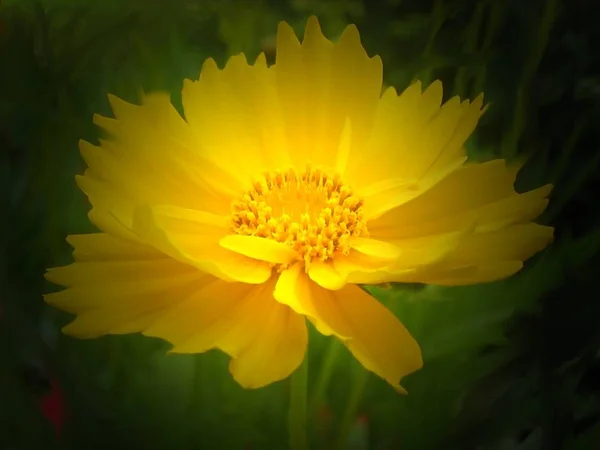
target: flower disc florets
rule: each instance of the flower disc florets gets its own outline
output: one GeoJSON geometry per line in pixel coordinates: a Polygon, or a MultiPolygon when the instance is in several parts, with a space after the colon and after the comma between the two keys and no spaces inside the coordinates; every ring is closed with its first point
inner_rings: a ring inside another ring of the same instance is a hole
{"type": "Polygon", "coordinates": [[[307,269],[313,259],[326,261],[338,254],[348,255],[350,248],[349,240],[353,237],[364,237],[368,234],[362,206],[362,200],[355,195],[350,187],[342,182],[338,174],[330,175],[320,169],[309,168],[300,173],[294,169],[266,172],[261,180],[255,182],[252,189],[248,190],[240,199],[233,203],[232,230],[235,234],[271,239],[288,245],[297,251],[299,260],[303,260],[307,269]]]}

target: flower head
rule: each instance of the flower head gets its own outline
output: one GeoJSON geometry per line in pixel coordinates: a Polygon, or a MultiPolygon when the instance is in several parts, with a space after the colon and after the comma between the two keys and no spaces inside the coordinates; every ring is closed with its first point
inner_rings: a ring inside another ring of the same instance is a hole
{"type": "Polygon", "coordinates": [[[464,144],[483,112],[481,96],[472,102],[452,98],[442,106],[442,83],[434,82],[423,92],[418,82],[399,95],[392,87],[382,91],[382,61],[365,53],[355,26],[348,26],[336,44],[324,38],[316,18],[310,18],[301,44],[285,22],[278,29],[276,63],[269,67],[263,55],[250,65],[242,54],[231,57],[223,70],[211,59],[205,61],[198,81],[185,81],[182,92],[185,120],[177,113],[166,94],[145,95],[140,107],[109,96],[115,118],[95,116],[95,122],[109,134],[98,147],[81,141],[81,151],[89,169],[76,180],[93,205],[89,218],[102,232],[69,237],[76,261],[69,266],[50,269],[46,278],[68,289],[45,297],[49,303],[78,316],[64,331],[81,338],[138,332],[170,341],[174,352],[197,353],[217,348],[232,356],[230,372],[244,387],[260,387],[289,376],[300,364],[307,348],[307,318],[322,333],[340,338],[361,363],[397,388],[402,377],[422,367],[420,348],[398,319],[357,284],[408,282],[454,285],[496,281],[520,270],[524,260],[548,245],[553,230],[530,222],[546,208],[549,185],[520,195],[512,188],[518,170],[498,160],[480,164],[466,163],[464,144]]]}

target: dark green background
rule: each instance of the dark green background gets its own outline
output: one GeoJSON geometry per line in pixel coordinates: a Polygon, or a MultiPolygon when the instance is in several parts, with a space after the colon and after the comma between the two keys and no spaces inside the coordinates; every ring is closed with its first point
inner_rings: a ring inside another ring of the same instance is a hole
{"type": "Polygon", "coordinates": [[[216,352],[198,356],[165,356],[166,343],[136,336],[108,337],[92,341],[77,341],[58,334],[70,317],[44,306],[41,295],[54,289],[42,279],[45,268],[71,262],[65,235],[90,231],[87,200],[77,189],[73,177],[83,169],[76,141],[96,139],[91,114],[108,112],[107,92],[135,102],[140,90],[169,89],[176,104],[183,77],[197,77],[203,60],[212,55],[221,65],[229,55],[243,51],[252,59],[263,48],[272,60],[277,21],[288,20],[300,34],[307,16],[317,14],[327,37],[336,38],[347,23],[357,23],[368,53],[382,55],[386,84],[402,89],[413,79],[443,79],[447,99],[454,94],[471,97],[483,90],[491,107],[468,146],[473,159],[525,157],[528,161],[517,182],[520,191],[551,182],[557,185],[542,221],[556,226],[556,243],[529,262],[523,272],[504,282],[463,288],[403,287],[375,291],[399,316],[422,344],[426,367],[405,380],[410,396],[398,396],[380,379],[367,375],[343,348],[329,382],[320,370],[330,341],[313,335],[310,353],[310,395],[320,386],[332,420],[328,425],[321,414],[311,418],[311,440],[315,449],[328,449],[345,429],[356,442],[355,417],[366,414],[369,428],[368,446],[354,447],[363,450],[480,449],[485,450],[600,449],[600,302],[596,280],[600,273],[600,204],[598,197],[600,90],[598,7],[592,0],[473,0],[437,1],[399,0],[145,1],[5,0],[0,9],[0,123],[2,268],[0,286],[0,449],[286,449],[287,382],[280,382],[259,391],[243,391],[227,373],[227,358],[216,352]],[[69,415],[61,442],[56,442],[51,428],[36,408],[36,399],[47,390],[46,378],[54,376],[63,387],[69,415]],[[349,392],[361,394],[356,405],[349,401],[349,392]]]}

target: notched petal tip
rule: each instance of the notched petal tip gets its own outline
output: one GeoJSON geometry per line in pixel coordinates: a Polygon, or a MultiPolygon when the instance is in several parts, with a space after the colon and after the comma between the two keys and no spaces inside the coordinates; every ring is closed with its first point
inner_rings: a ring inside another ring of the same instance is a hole
{"type": "Polygon", "coordinates": [[[281,21],[278,25],[277,35],[276,40],[276,46],[278,51],[282,45],[286,46],[291,45],[294,47],[300,47],[301,45],[299,40],[295,32],[291,26],[286,21],[281,21]]]}
{"type": "Polygon", "coordinates": [[[322,32],[322,30],[319,21],[317,17],[313,15],[309,17],[306,23],[304,33],[303,39],[303,43],[308,39],[315,37],[318,39],[326,38],[325,37],[322,32]]]}
{"type": "Polygon", "coordinates": [[[257,67],[266,68],[267,66],[267,61],[266,57],[265,52],[260,52],[256,59],[255,58],[254,66],[257,67]]]}
{"type": "Polygon", "coordinates": [[[127,101],[113,94],[108,93],[108,100],[115,119],[120,120],[124,117],[135,108],[139,108],[140,105],[135,104],[127,101]]]}
{"type": "Polygon", "coordinates": [[[86,164],[88,168],[92,167],[94,165],[94,161],[97,161],[100,155],[101,147],[96,146],[88,142],[83,140],[79,140],[78,146],[79,148],[80,154],[82,158],[86,164]]]}
{"type": "Polygon", "coordinates": [[[83,139],[79,139],[78,142],[78,148],[82,151],[85,149],[94,148],[95,146],[89,142],[83,139]]]}
{"type": "Polygon", "coordinates": [[[92,123],[98,127],[109,133],[114,130],[116,123],[117,122],[115,118],[105,116],[95,113],[92,117],[92,123]]]}
{"type": "Polygon", "coordinates": [[[554,189],[554,184],[547,184],[527,192],[520,193],[516,191],[520,196],[534,196],[538,200],[540,207],[538,214],[534,216],[534,218],[539,217],[546,209],[549,203],[549,199],[554,189]]]}
{"type": "Polygon", "coordinates": [[[423,93],[424,95],[429,93],[430,94],[435,96],[436,97],[442,97],[443,95],[443,84],[441,80],[437,79],[430,83],[423,93]]]}
{"type": "Polygon", "coordinates": [[[142,90],[140,90],[139,97],[141,99],[140,104],[145,107],[166,107],[164,106],[170,107],[172,106],[171,99],[171,93],[167,91],[163,90],[154,91],[146,93],[142,90]]]}
{"type": "Polygon", "coordinates": [[[232,55],[227,61],[225,65],[225,69],[227,69],[231,70],[235,68],[248,66],[248,62],[246,57],[244,53],[237,53],[239,54],[232,55]]]}
{"type": "Polygon", "coordinates": [[[85,193],[87,192],[86,187],[86,177],[85,173],[84,175],[77,174],[74,178],[77,185],[80,190],[85,193]]]}
{"type": "Polygon", "coordinates": [[[315,15],[311,15],[307,20],[307,24],[316,24],[316,26],[320,27],[319,21],[317,16],[315,15]]]}
{"type": "Polygon", "coordinates": [[[344,42],[351,46],[358,46],[362,48],[362,44],[359,31],[355,24],[350,24],[345,27],[342,33],[339,41],[340,43],[344,42]]]}
{"type": "Polygon", "coordinates": [[[112,108],[115,104],[124,103],[128,103],[126,102],[114,94],[110,93],[108,93],[107,96],[109,103],[111,106],[112,108]]]}
{"type": "Polygon", "coordinates": [[[406,395],[408,395],[408,392],[400,385],[394,385],[393,387],[395,391],[399,394],[406,395]]]}
{"type": "Polygon", "coordinates": [[[215,60],[211,57],[210,57],[206,59],[202,65],[200,75],[200,79],[204,78],[208,76],[213,76],[220,71],[220,70],[215,60]]]}
{"type": "MultiPolygon", "coordinates": [[[[66,286],[66,284],[60,282],[65,280],[55,275],[59,272],[61,268],[57,267],[54,268],[47,268],[44,274],[44,279],[49,282],[55,285],[60,286],[66,286]]],[[[48,297],[52,294],[45,294],[44,296],[43,294],[44,301],[48,303],[48,297]]],[[[51,299],[53,297],[50,297],[50,301],[51,299]]]]}
{"type": "Polygon", "coordinates": [[[423,92],[423,88],[421,80],[417,80],[413,82],[408,86],[407,90],[416,90],[420,93],[421,93],[423,92]]]}
{"type": "Polygon", "coordinates": [[[197,83],[197,80],[192,80],[187,78],[183,80],[182,92],[193,88],[197,83]]]}
{"type": "Polygon", "coordinates": [[[331,41],[325,37],[320,27],[318,20],[315,17],[313,20],[309,20],[306,24],[302,42],[302,48],[305,54],[322,54],[324,50],[326,53],[333,45],[331,41]]]}
{"type": "Polygon", "coordinates": [[[472,102],[473,107],[474,106],[478,106],[478,107],[480,110],[482,106],[484,101],[484,93],[482,92],[478,94],[472,102]]]}
{"type": "Polygon", "coordinates": [[[377,64],[379,67],[379,71],[380,69],[382,74],[383,72],[383,61],[381,57],[381,56],[377,54],[371,57],[369,57],[369,58],[372,63],[373,64],[377,64]]]}
{"type": "Polygon", "coordinates": [[[79,319],[77,317],[66,325],[60,329],[64,335],[78,339],[84,340],[88,340],[97,338],[106,334],[98,331],[94,332],[89,331],[86,326],[82,326],[79,319]]]}
{"type": "Polygon", "coordinates": [[[396,98],[398,97],[398,93],[395,87],[393,86],[388,86],[383,88],[383,91],[381,97],[383,101],[383,99],[392,98],[396,98]]]}

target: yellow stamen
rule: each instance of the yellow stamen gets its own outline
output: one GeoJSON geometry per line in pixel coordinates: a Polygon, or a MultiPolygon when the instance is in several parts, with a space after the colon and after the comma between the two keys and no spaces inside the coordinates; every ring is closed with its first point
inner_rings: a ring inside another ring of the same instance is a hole
{"type": "Polygon", "coordinates": [[[337,254],[347,255],[350,250],[350,238],[355,237],[366,237],[368,233],[363,215],[362,200],[354,195],[350,187],[342,182],[338,174],[330,175],[320,169],[314,169],[309,166],[301,173],[293,170],[267,172],[261,180],[254,183],[252,188],[233,204],[231,224],[233,232],[240,235],[255,236],[274,240],[288,245],[297,251],[299,261],[304,261],[306,270],[314,259],[324,261],[331,259],[337,254]]]}

